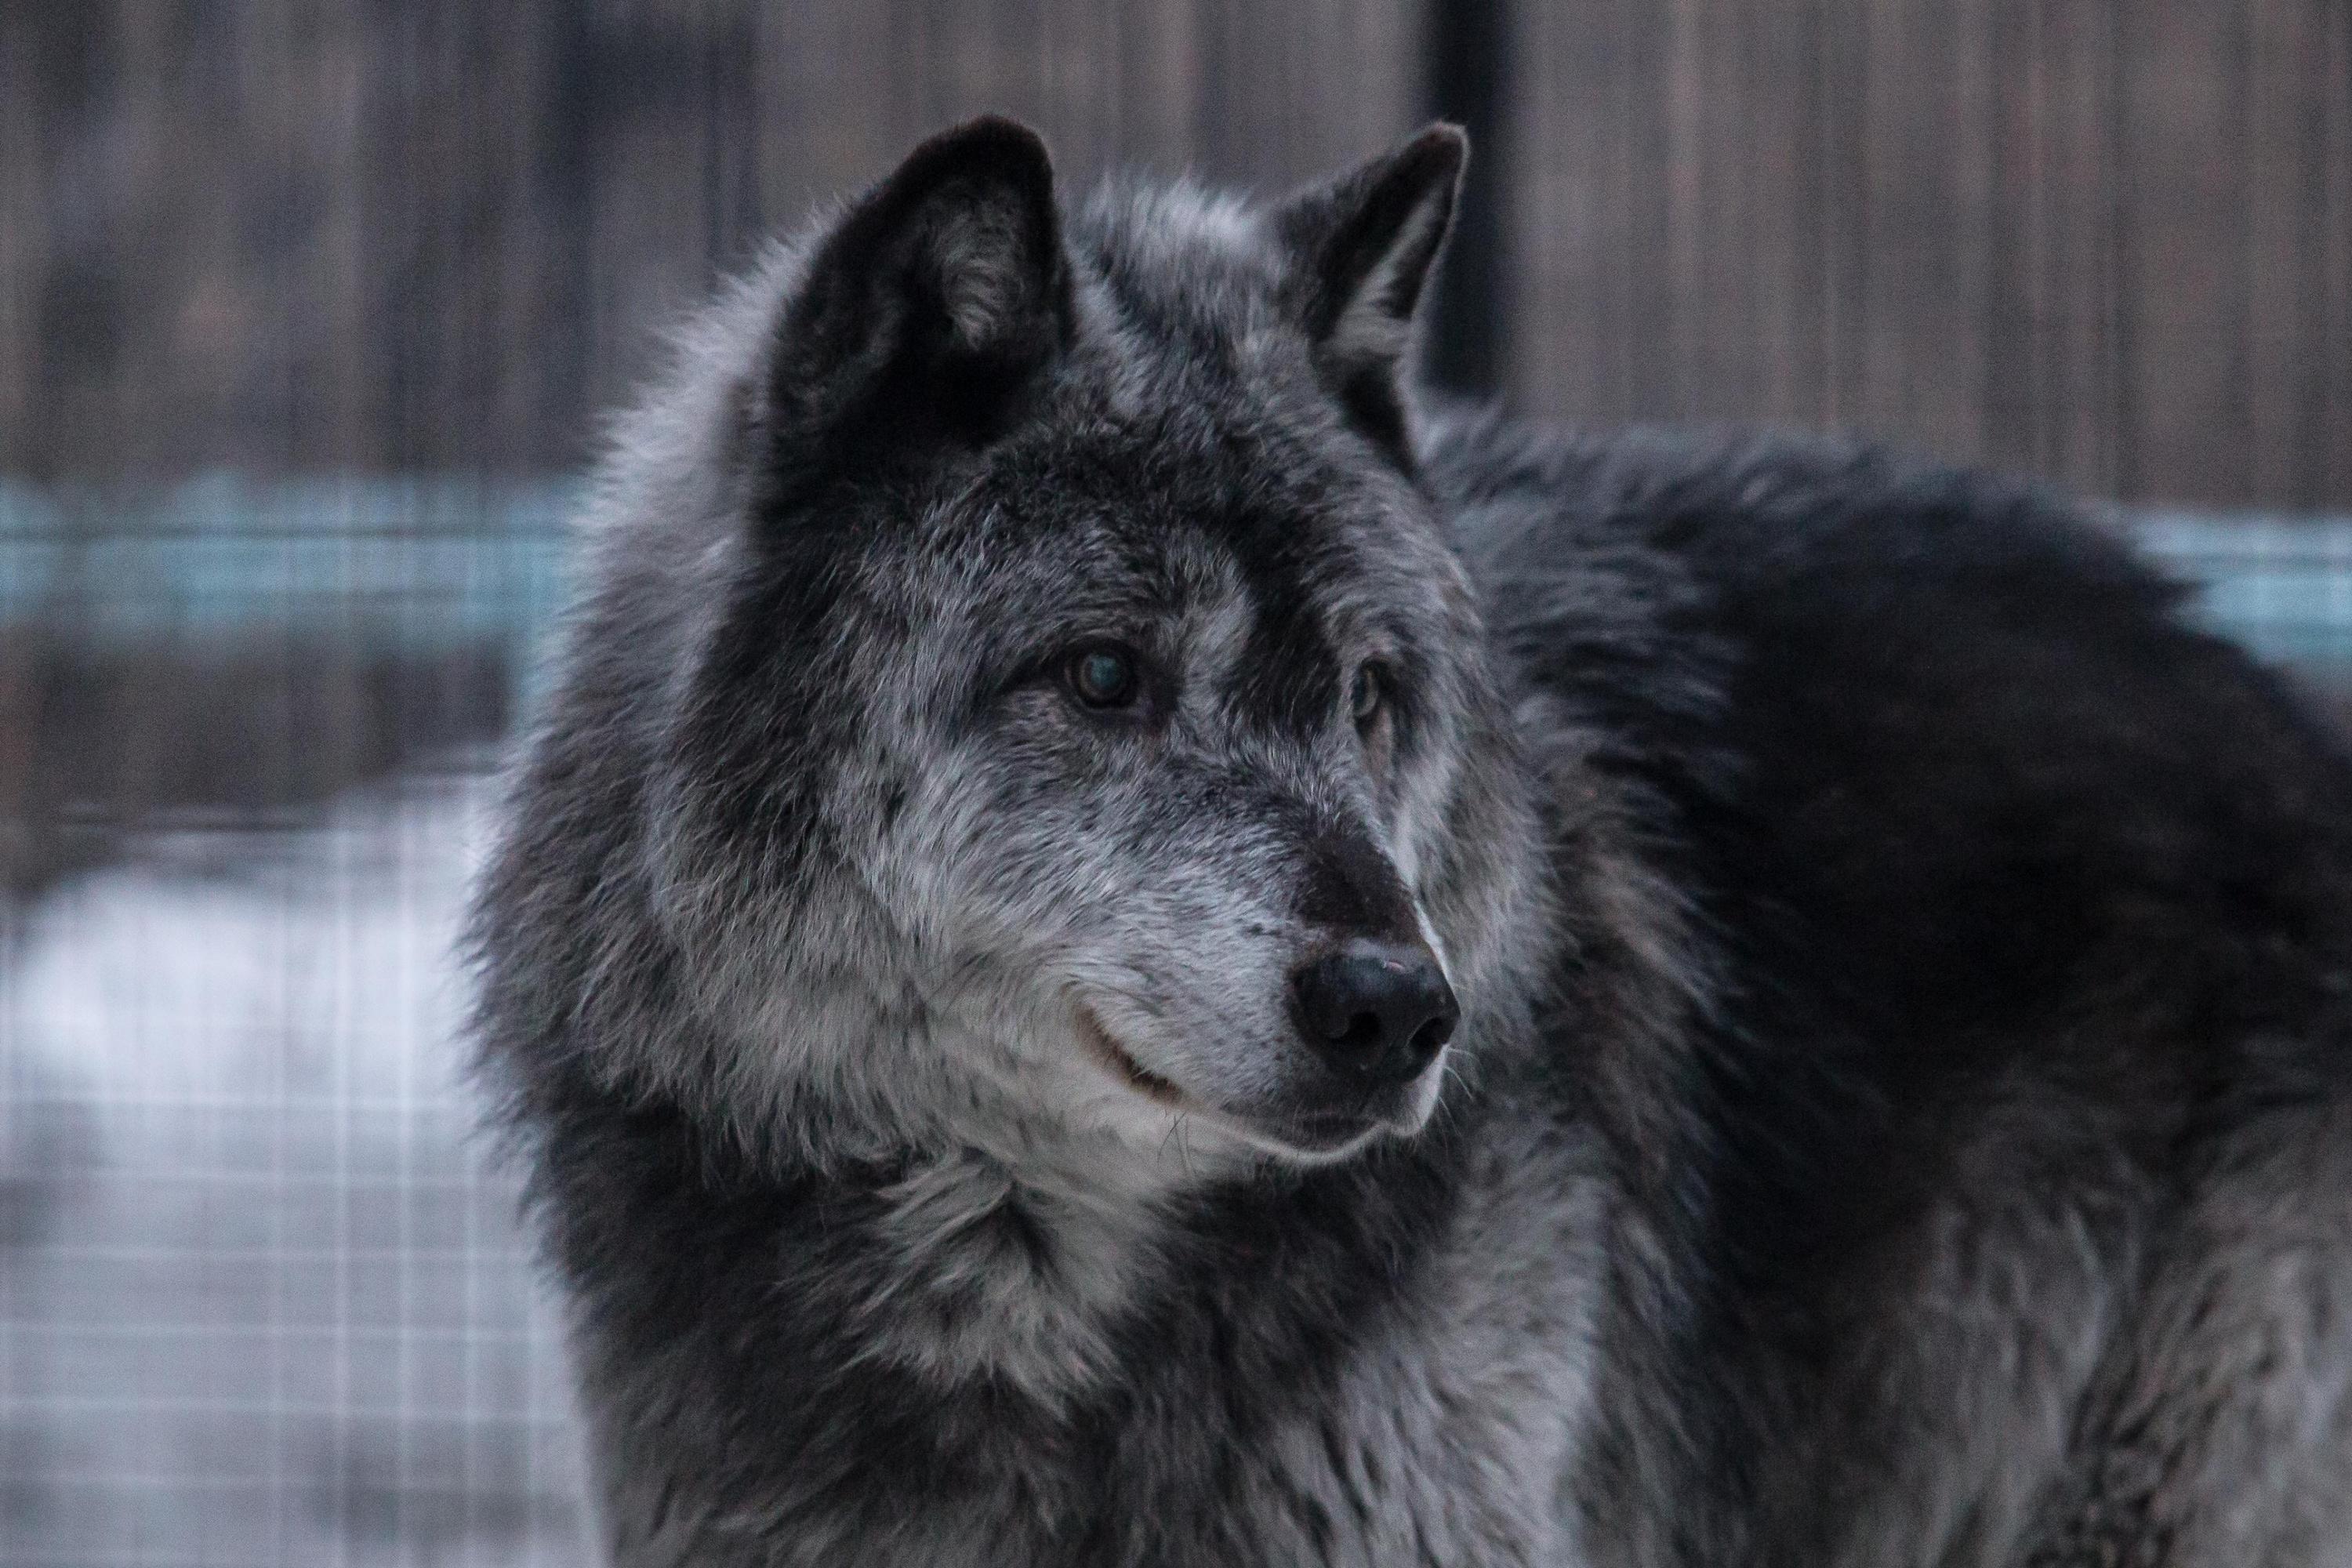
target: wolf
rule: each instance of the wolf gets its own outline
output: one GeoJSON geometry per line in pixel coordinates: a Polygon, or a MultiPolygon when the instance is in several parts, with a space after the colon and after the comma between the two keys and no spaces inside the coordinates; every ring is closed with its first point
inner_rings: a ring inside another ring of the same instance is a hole
{"type": "Polygon", "coordinates": [[[682,333],[675,368],[622,424],[584,522],[583,585],[477,898],[479,1049],[566,1300],[611,1560],[658,1565],[2217,1564],[2352,1563],[2352,760],[2290,689],[2190,623],[2179,593],[2060,496],[1829,438],[1560,432],[1414,388],[1414,318],[1448,231],[1466,142],[1443,124],[1318,185],[1271,202],[1130,180],[1066,196],[1035,134],[987,118],[928,141],[881,184],[775,249],[682,333]]]}

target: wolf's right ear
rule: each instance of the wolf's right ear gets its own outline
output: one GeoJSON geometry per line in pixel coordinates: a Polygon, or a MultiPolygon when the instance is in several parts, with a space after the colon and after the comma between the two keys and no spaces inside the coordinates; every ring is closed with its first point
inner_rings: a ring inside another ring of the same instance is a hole
{"type": "Polygon", "coordinates": [[[897,171],[855,204],[816,250],[778,322],[763,394],[769,452],[807,459],[812,443],[853,461],[861,443],[877,451],[944,439],[976,445],[1001,430],[1023,398],[1069,342],[1075,315],[1048,154],[1034,132],[1007,119],[984,116],[921,143],[897,171]]]}

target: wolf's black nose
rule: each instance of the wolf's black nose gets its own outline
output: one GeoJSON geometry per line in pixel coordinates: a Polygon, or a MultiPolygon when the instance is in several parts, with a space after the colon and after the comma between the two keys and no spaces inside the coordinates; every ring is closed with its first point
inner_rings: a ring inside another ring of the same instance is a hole
{"type": "Polygon", "coordinates": [[[1312,1047],[1336,1069],[1382,1082],[1413,1078],[1433,1059],[1448,1039],[1458,1017],[1458,1003],[1434,957],[1421,946],[1357,940],[1297,971],[1291,982],[1299,1027],[1312,1047]]]}

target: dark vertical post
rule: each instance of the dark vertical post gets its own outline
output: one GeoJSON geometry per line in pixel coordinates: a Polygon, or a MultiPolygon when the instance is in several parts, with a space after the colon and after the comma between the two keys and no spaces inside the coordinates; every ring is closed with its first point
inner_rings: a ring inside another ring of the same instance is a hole
{"type": "Polygon", "coordinates": [[[530,444],[530,461],[569,468],[582,462],[588,450],[583,419],[598,380],[595,214],[604,79],[596,22],[586,6],[558,5],[539,9],[544,37],[546,95],[538,121],[537,175],[549,234],[542,368],[530,444]]]}
{"type": "Polygon", "coordinates": [[[1433,302],[1425,366],[1431,380],[1448,390],[1481,395],[1499,392],[1505,372],[1501,315],[1507,271],[1503,212],[1509,150],[1507,143],[1508,0],[1426,0],[1424,32],[1426,107],[1432,115],[1464,125],[1471,140],[1471,154],[1449,249],[1433,302]]]}

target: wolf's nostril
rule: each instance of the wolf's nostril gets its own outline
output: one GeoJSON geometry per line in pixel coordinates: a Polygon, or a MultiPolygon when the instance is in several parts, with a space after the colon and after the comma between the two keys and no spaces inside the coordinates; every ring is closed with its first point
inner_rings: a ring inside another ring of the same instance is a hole
{"type": "Polygon", "coordinates": [[[1433,957],[1421,946],[1357,940],[1300,969],[1293,978],[1294,1004],[1301,1033],[1330,1066],[1353,1075],[1391,1081],[1415,1077],[1445,1045],[1459,1014],[1456,1001],[1433,957]]]}

